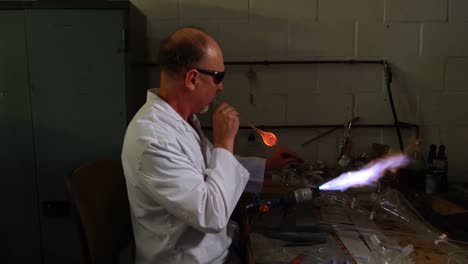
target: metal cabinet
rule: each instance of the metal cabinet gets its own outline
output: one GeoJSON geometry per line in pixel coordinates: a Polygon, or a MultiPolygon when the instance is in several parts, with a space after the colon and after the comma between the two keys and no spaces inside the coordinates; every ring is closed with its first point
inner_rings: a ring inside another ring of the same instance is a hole
{"type": "Polygon", "coordinates": [[[0,222],[0,258],[8,263],[81,263],[79,243],[75,224],[68,213],[65,178],[77,167],[85,162],[97,159],[119,159],[126,126],[139,102],[134,100],[135,95],[143,97],[146,81],[137,80],[130,73],[135,72],[129,65],[135,66],[134,56],[130,57],[128,43],[128,9],[24,9],[20,10],[0,10],[0,167],[1,171],[0,204],[3,213],[0,222]]]}
{"type": "Polygon", "coordinates": [[[40,258],[40,236],[37,194],[37,180],[35,172],[34,146],[30,102],[28,67],[24,18],[24,11],[14,10],[0,10],[0,183],[0,208],[1,212],[0,223],[0,258],[2,263],[36,263],[40,258]]]}

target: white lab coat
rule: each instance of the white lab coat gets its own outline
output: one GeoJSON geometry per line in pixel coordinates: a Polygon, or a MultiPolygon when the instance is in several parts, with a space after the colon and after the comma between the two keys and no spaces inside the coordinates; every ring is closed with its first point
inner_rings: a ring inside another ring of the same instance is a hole
{"type": "Polygon", "coordinates": [[[240,161],[227,150],[220,148],[214,148],[202,133],[196,116],[190,117],[195,129],[161,98],[157,95],[158,89],[148,90],[147,101],[130,123],[125,136],[122,154],[123,169],[126,179],[136,246],[136,264],[173,263],[221,263],[225,261],[231,241],[226,231],[227,224],[236,204],[247,184],[251,174],[257,189],[261,188],[265,163],[264,159],[256,158],[240,161]]]}

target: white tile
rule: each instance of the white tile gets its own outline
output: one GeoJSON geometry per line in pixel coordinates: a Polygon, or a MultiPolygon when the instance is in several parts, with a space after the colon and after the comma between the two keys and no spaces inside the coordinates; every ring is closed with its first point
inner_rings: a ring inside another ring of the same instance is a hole
{"type": "Polygon", "coordinates": [[[345,57],[354,55],[354,35],[355,27],[353,22],[319,22],[302,21],[298,22],[294,22],[290,24],[289,56],[293,58],[308,58],[318,56],[345,57]]]}
{"type": "Polygon", "coordinates": [[[446,24],[432,23],[428,23],[424,25],[422,49],[422,56],[468,56],[468,23],[452,23],[446,24]]]}
{"type": "Polygon", "coordinates": [[[314,20],[316,17],[316,0],[296,0],[282,1],[260,0],[252,0],[251,4],[253,19],[264,19],[264,18],[280,20],[284,22],[288,21],[301,20],[314,20]]]}
{"type": "Polygon", "coordinates": [[[441,91],[444,87],[444,73],[446,58],[430,57],[406,56],[408,57],[394,57],[389,59],[394,75],[396,86],[404,82],[404,88],[416,93],[419,91],[441,91]]]}
{"type": "Polygon", "coordinates": [[[463,91],[468,92],[468,59],[466,58],[462,59],[458,59],[454,58],[455,59],[448,59],[446,66],[446,81],[445,86],[448,91],[463,91]]]}
{"type": "Polygon", "coordinates": [[[267,23],[264,21],[256,21],[248,24],[221,24],[221,29],[220,34],[217,39],[223,49],[224,55],[226,60],[244,59],[248,58],[251,59],[264,60],[285,59],[287,56],[287,23],[281,23],[277,22],[267,23]]]}
{"type": "Polygon", "coordinates": [[[248,21],[249,7],[249,0],[229,0],[221,1],[199,0],[180,0],[181,11],[181,18],[192,19],[220,20],[225,20],[248,21]]]}
{"type": "Polygon", "coordinates": [[[263,93],[270,94],[315,94],[318,92],[316,83],[317,83],[316,73],[318,68],[314,65],[271,65],[269,66],[256,66],[252,68],[255,76],[256,76],[256,80],[254,84],[255,88],[259,90],[263,93]]]}
{"type": "Polygon", "coordinates": [[[451,7],[449,20],[450,22],[455,21],[464,21],[464,22],[468,21],[468,1],[464,0],[451,0],[451,7]]]}
{"type": "Polygon", "coordinates": [[[362,64],[358,65],[341,64],[331,65],[326,64],[318,66],[318,86],[321,93],[342,93],[363,92],[382,91],[382,65],[366,65],[362,64]]]}
{"type": "Polygon", "coordinates": [[[148,20],[162,20],[179,19],[179,8],[178,1],[168,0],[132,0],[132,3],[146,16],[148,20]]]}
{"type": "Polygon", "coordinates": [[[384,0],[356,0],[352,1],[348,0],[323,0],[319,2],[318,17],[319,21],[328,20],[353,20],[364,21],[383,21],[384,9],[384,0]]]}
{"type": "Polygon", "coordinates": [[[351,118],[352,110],[352,95],[321,95],[292,95],[288,96],[287,113],[287,120],[288,124],[300,125],[302,124],[306,125],[329,124],[340,124],[351,118]]]}
{"type": "Polygon", "coordinates": [[[394,21],[446,21],[447,17],[447,0],[413,0],[409,1],[405,0],[389,0],[391,1],[386,1],[387,5],[386,9],[387,11],[387,20],[394,21]]]}
{"type": "Polygon", "coordinates": [[[358,25],[358,37],[357,44],[358,56],[371,57],[381,57],[397,55],[410,55],[417,56],[419,53],[419,24],[397,23],[388,24],[376,23],[360,23],[358,25]]]}

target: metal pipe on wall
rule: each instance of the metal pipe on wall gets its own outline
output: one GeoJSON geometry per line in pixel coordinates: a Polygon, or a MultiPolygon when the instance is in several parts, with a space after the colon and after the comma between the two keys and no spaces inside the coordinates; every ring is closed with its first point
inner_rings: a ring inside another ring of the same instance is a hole
{"type": "MultiPolygon", "coordinates": [[[[264,66],[273,65],[294,65],[317,64],[348,64],[352,65],[363,64],[371,64],[382,65],[385,75],[385,81],[394,123],[393,125],[364,125],[367,127],[395,127],[399,144],[400,150],[403,151],[403,142],[400,127],[415,127],[416,129],[417,136],[419,136],[419,128],[416,124],[412,124],[399,122],[395,106],[391,87],[392,79],[392,70],[390,65],[387,60],[282,60],[277,61],[229,61],[225,62],[225,65],[266,65],[264,66]]],[[[265,128],[273,129],[276,128],[299,128],[334,127],[339,125],[315,125],[310,126],[306,125],[307,126],[265,126],[265,128]]],[[[147,67],[157,67],[158,64],[148,62],[147,67]]],[[[249,127],[239,127],[245,129],[249,127]]],[[[359,125],[355,125],[355,127],[359,127],[359,125]]]]}

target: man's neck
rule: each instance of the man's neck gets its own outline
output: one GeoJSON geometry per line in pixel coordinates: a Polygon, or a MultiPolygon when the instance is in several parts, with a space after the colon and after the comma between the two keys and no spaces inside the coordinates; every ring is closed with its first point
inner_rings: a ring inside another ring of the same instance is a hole
{"type": "Polygon", "coordinates": [[[192,113],[189,106],[185,100],[183,95],[175,92],[170,92],[167,90],[172,88],[165,89],[161,87],[159,94],[159,96],[171,106],[184,120],[188,121],[188,120],[192,113]]]}

